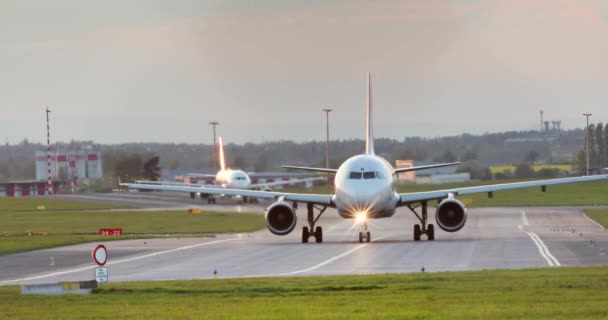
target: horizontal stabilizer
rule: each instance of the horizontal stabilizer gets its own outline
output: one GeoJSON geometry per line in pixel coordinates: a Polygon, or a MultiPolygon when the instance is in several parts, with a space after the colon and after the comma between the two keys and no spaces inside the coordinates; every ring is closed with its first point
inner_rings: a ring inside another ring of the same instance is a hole
{"type": "Polygon", "coordinates": [[[452,162],[454,163],[449,163],[437,164],[433,165],[421,166],[405,168],[398,168],[394,170],[394,173],[400,173],[414,171],[429,169],[449,166],[453,166],[461,164],[461,162],[452,162]]]}
{"type": "Polygon", "coordinates": [[[299,170],[310,171],[326,173],[336,173],[337,171],[337,169],[320,168],[311,167],[291,166],[285,166],[284,164],[283,168],[290,169],[295,169],[299,170]]]}

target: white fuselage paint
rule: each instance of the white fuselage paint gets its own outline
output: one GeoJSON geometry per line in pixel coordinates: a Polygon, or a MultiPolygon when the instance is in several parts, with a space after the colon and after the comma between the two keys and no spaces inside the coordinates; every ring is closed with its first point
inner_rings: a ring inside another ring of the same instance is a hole
{"type": "Polygon", "coordinates": [[[215,184],[223,188],[236,189],[251,189],[251,179],[244,171],[240,170],[225,169],[219,171],[216,175],[215,184]]]}
{"type": "Polygon", "coordinates": [[[333,201],[340,216],[347,218],[354,218],[356,214],[362,212],[366,214],[367,218],[378,218],[391,217],[395,212],[399,197],[396,191],[396,179],[393,167],[384,159],[378,156],[371,154],[364,154],[349,158],[338,168],[335,178],[335,193],[333,201]]]}

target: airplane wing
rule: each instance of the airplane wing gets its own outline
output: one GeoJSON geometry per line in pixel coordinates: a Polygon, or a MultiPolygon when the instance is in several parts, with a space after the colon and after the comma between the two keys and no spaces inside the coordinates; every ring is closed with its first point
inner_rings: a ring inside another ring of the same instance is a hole
{"type": "Polygon", "coordinates": [[[608,175],[602,175],[586,176],[565,178],[545,180],[520,182],[470,187],[441,190],[421,192],[399,194],[400,202],[399,200],[398,207],[417,202],[431,200],[437,200],[447,198],[450,194],[454,196],[465,195],[479,193],[491,193],[497,191],[509,190],[522,188],[535,187],[540,187],[544,190],[546,186],[553,185],[572,183],[595,181],[608,179],[608,175]]]}
{"type": "Polygon", "coordinates": [[[276,181],[272,182],[264,183],[251,184],[250,187],[253,189],[264,189],[268,188],[270,189],[277,186],[281,186],[287,184],[293,184],[309,182],[316,181],[326,180],[326,178],[324,177],[308,177],[310,178],[295,179],[287,181],[276,181]]]}
{"type": "Polygon", "coordinates": [[[444,167],[449,166],[453,166],[461,164],[461,162],[454,162],[452,163],[435,164],[433,165],[421,166],[405,168],[398,168],[393,171],[395,173],[401,173],[405,172],[422,170],[434,168],[444,167]]]}
{"type": "Polygon", "coordinates": [[[171,191],[193,193],[201,193],[219,195],[239,196],[264,199],[281,199],[285,201],[292,201],[325,205],[331,207],[336,207],[332,199],[334,195],[324,194],[302,194],[275,192],[250,190],[217,188],[187,186],[183,186],[156,184],[136,184],[123,183],[121,185],[131,189],[151,190],[162,191],[171,191]]]}
{"type": "Polygon", "coordinates": [[[167,185],[180,186],[201,187],[219,187],[216,185],[211,185],[195,184],[178,182],[164,181],[153,181],[141,180],[137,180],[136,179],[135,184],[139,184],[160,185],[167,185]]]}
{"type": "Polygon", "coordinates": [[[329,173],[334,173],[334,175],[337,171],[337,169],[321,168],[311,167],[291,166],[284,165],[281,167],[288,169],[294,169],[308,171],[320,172],[329,173]]]}

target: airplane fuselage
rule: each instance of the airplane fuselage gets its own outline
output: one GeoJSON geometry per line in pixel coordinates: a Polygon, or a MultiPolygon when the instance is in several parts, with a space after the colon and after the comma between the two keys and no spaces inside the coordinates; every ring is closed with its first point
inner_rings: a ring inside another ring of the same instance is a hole
{"type": "Polygon", "coordinates": [[[339,168],[335,177],[335,193],[333,201],[340,216],[344,218],[356,218],[358,214],[364,213],[366,218],[378,218],[391,217],[395,213],[398,200],[398,196],[396,192],[396,179],[393,168],[386,160],[378,156],[371,154],[365,154],[348,158],[339,168]]]}
{"type": "Polygon", "coordinates": [[[250,189],[251,183],[251,179],[244,171],[240,170],[225,169],[219,171],[216,175],[215,184],[223,188],[240,189],[250,189]]]}

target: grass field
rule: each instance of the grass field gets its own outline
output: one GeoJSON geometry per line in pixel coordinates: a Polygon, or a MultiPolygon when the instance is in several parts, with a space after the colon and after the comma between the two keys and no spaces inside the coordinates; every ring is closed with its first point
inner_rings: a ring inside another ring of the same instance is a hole
{"type": "MultiPolygon", "coordinates": [[[[557,169],[561,171],[570,172],[572,171],[573,167],[572,165],[533,165],[532,168],[535,172],[539,171],[543,169],[557,169]]],[[[501,172],[510,171],[514,172],[516,167],[513,165],[505,165],[501,166],[492,166],[490,167],[490,171],[494,174],[501,172]]]]}
{"type": "Polygon", "coordinates": [[[18,287],[0,287],[0,319],[30,319],[34,318],[57,319],[116,319],[120,318],[153,319],[569,319],[608,319],[608,267],[586,268],[534,269],[530,270],[368,275],[343,276],[199,280],[185,281],[109,283],[95,294],[74,296],[21,296],[18,287]]]}
{"type": "MultiPolygon", "coordinates": [[[[80,202],[62,202],[56,204],[49,200],[48,207],[53,208],[69,208],[68,210],[32,211],[10,211],[6,206],[4,211],[0,211],[0,255],[5,254],[86,242],[104,240],[113,240],[161,236],[168,234],[193,235],[208,235],[217,233],[254,231],[265,227],[263,215],[247,213],[205,212],[199,215],[191,215],[185,211],[82,211],[91,209],[95,204],[80,202]],[[123,228],[123,237],[103,237],[97,235],[100,228],[123,228]],[[31,236],[27,235],[29,231],[36,232],[47,232],[49,235],[31,236]],[[5,232],[9,232],[9,236],[4,236],[5,232]],[[79,210],[79,206],[86,209],[79,210]]],[[[27,208],[26,202],[38,203],[37,198],[30,198],[15,204],[14,208],[27,208]]]]}
{"type": "Polygon", "coordinates": [[[104,203],[105,204],[79,201],[56,200],[51,197],[0,197],[0,213],[5,212],[28,211],[33,211],[38,210],[38,206],[43,206],[48,211],[61,210],[65,211],[76,210],[90,210],[113,209],[128,209],[133,207],[122,205],[116,205],[104,203]]]}
{"type": "Polygon", "coordinates": [[[585,210],[584,212],[592,219],[600,224],[606,228],[608,228],[608,209],[595,209],[591,210],[585,210]]]}
{"type": "MultiPolygon", "coordinates": [[[[608,181],[601,182],[595,182],[550,186],[547,187],[547,192],[543,193],[539,188],[530,188],[514,190],[495,192],[493,199],[489,199],[486,193],[459,197],[468,207],[502,207],[525,206],[585,206],[608,205],[608,181]]],[[[446,189],[503,183],[517,182],[522,180],[502,180],[498,181],[480,181],[461,183],[452,183],[429,185],[431,184],[403,184],[398,186],[398,192],[403,193],[446,189]]],[[[286,189],[287,192],[302,192],[326,194],[329,193],[333,194],[333,188],[326,186],[321,186],[312,189],[300,188],[294,188],[286,189]]]]}

